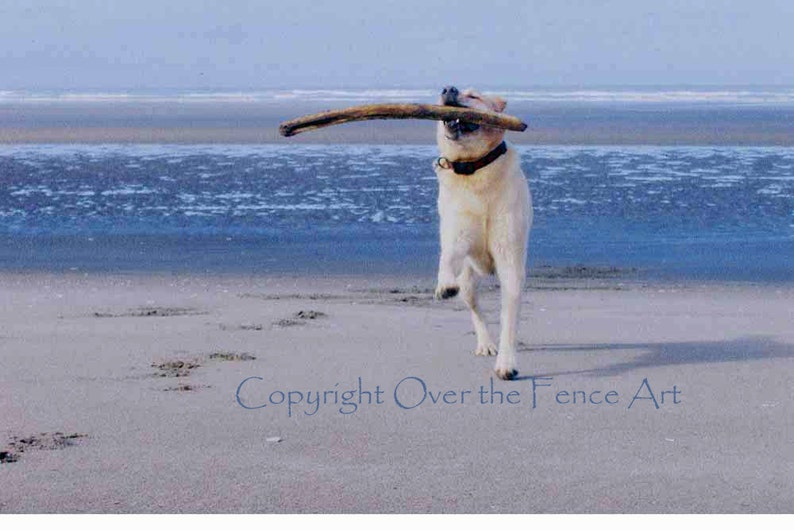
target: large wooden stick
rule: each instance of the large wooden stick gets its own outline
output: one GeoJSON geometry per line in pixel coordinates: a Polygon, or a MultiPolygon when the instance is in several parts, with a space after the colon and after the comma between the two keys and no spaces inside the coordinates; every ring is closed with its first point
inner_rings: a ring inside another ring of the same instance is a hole
{"type": "Polygon", "coordinates": [[[516,131],[523,131],[527,128],[526,124],[516,117],[500,113],[483,111],[475,109],[442,105],[418,104],[392,104],[386,103],[355,106],[347,108],[327,111],[300,117],[281,123],[279,130],[282,135],[288,137],[306,131],[347,122],[382,119],[421,119],[443,121],[449,121],[457,119],[461,121],[516,131]]]}

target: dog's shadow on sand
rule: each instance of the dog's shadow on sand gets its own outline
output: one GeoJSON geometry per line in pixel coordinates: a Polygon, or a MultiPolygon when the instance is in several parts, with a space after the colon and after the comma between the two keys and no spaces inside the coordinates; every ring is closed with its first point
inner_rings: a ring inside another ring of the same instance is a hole
{"type": "Polygon", "coordinates": [[[729,362],[754,361],[772,359],[794,358],[794,344],[783,343],[771,338],[762,336],[756,336],[727,341],[707,342],[703,341],[687,342],[591,344],[554,344],[526,346],[519,351],[534,353],[550,353],[569,354],[603,352],[617,352],[625,350],[635,350],[643,352],[633,359],[597,368],[528,375],[519,375],[515,380],[526,380],[535,377],[548,377],[566,375],[584,375],[594,377],[617,376],[637,369],[679,365],[688,365],[729,362]]]}

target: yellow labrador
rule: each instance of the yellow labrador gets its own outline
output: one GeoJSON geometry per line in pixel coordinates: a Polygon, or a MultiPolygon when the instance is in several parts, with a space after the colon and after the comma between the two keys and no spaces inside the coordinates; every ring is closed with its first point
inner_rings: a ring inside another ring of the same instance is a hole
{"type": "MultiPolygon", "coordinates": [[[[532,221],[532,202],[527,180],[521,168],[518,154],[503,141],[504,130],[454,120],[437,124],[437,140],[440,156],[434,165],[439,183],[438,207],[440,219],[440,238],[441,248],[436,295],[440,299],[455,297],[459,292],[470,310],[477,338],[476,355],[497,355],[495,370],[499,378],[509,380],[517,375],[516,350],[516,336],[522,292],[524,287],[528,236],[532,221]],[[501,327],[498,353],[477,306],[476,293],[476,277],[496,273],[500,283],[501,305],[500,323],[501,327]]],[[[441,93],[440,104],[502,112],[507,104],[502,98],[485,96],[473,90],[460,91],[454,87],[445,87],[441,93]]]]}

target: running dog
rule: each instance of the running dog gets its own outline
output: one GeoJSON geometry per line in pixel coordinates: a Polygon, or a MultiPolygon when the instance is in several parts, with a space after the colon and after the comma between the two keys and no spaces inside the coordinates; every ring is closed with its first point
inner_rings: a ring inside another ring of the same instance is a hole
{"type": "MultiPolygon", "coordinates": [[[[516,337],[522,293],[525,284],[527,247],[533,213],[531,196],[526,178],[520,166],[519,155],[504,142],[504,130],[455,120],[438,123],[437,140],[440,155],[434,164],[439,184],[438,208],[440,219],[440,254],[436,298],[445,299],[460,295],[469,308],[477,339],[475,355],[496,356],[495,371],[499,379],[510,380],[517,376],[516,337]],[[501,307],[500,321],[501,329],[498,351],[477,306],[476,285],[478,277],[496,273],[500,283],[501,307]]],[[[450,85],[442,90],[440,104],[499,112],[504,110],[507,102],[499,97],[487,96],[470,89],[462,92],[450,85]]]]}

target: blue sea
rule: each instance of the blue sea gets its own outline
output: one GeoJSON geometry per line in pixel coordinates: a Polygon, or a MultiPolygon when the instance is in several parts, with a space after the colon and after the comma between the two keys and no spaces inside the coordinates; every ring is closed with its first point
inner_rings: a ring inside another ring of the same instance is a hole
{"type": "MultiPolygon", "coordinates": [[[[436,202],[437,186],[431,163],[437,153],[433,145],[286,145],[30,145],[0,145],[0,269],[9,271],[162,272],[216,272],[324,274],[395,273],[434,278],[438,251],[436,202]]],[[[534,198],[535,220],[530,242],[530,267],[615,267],[647,278],[778,282],[794,280],[794,147],[671,146],[518,146],[534,198]]]]}

